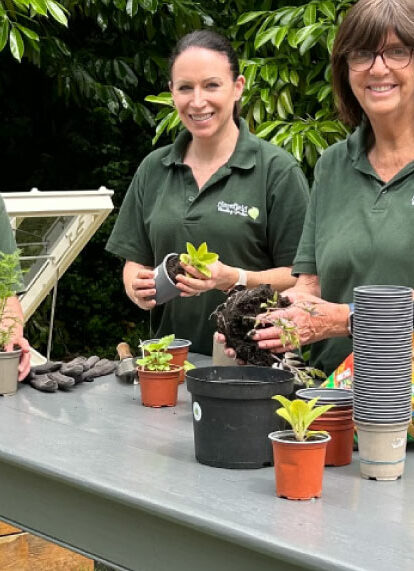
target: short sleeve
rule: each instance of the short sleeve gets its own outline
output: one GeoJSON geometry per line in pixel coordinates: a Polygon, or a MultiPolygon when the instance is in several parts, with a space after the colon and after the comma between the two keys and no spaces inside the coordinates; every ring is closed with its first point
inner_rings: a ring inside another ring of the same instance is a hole
{"type": "Polygon", "coordinates": [[[293,266],[292,274],[296,276],[303,274],[308,274],[317,275],[316,252],[316,214],[318,194],[318,163],[315,169],[315,177],[311,192],[310,201],[306,215],[302,234],[293,266]]]}
{"type": "Polygon", "coordinates": [[[151,266],[154,264],[154,255],[149,240],[144,217],[143,196],[145,190],[147,166],[145,159],[136,172],[132,180],[120,209],[118,216],[113,229],[106,246],[106,250],[123,258],[141,264],[151,266]]]}
{"type": "Polygon", "coordinates": [[[268,190],[268,246],[273,258],[275,267],[292,265],[301,235],[309,197],[309,189],[307,181],[300,167],[295,163],[285,168],[282,172],[274,173],[271,180],[271,184],[268,190]]]}

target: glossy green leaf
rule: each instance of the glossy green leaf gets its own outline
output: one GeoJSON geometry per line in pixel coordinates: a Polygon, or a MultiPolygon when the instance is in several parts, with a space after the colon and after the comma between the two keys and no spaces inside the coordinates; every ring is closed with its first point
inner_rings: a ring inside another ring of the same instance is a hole
{"type": "Polygon", "coordinates": [[[264,15],[267,14],[267,11],[251,11],[253,12],[248,12],[239,17],[237,21],[237,26],[240,26],[258,18],[260,18],[264,15]]]}
{"type": "Polygon", "coordinates": [[[9,42],[10,50],[14,58],[20,62],[24,52],[24,45],[23,40],[19,31],[16,27],[12,27],[10,33],[9,42]]]}
{"type": "Polygon", "coordinates": [[[313,169],[317,161],[318,155],[314,145],[310,143],[306,143],[308,144],[305,144],[305,157],[307,162],[309,166],[313,169]]]}
{"type": "Polygon", "coordinates": [[[278,68],[276,64],[272,63],[269,63],[264,65],[264,66],[260,68],[260,76],[271,86],[273,86],[277,79],[278,75],[278,68]]]}
{"type": "Polygon", "coordinates": [[[0,51],[2,51],[7,43],[9,36],[9,21],[10,20],[6,19],[0,21],[0,51]]]}
{"type": "Polygon", "coordinates": [[[244,74],[246,81],[246,89],[250,89],[252,86],[256,76],[257,69],[257,65],[253,64],[255,65],[249,65],[245,71],[244,74]]]}
{"type": "Polygon", "coordinates": [[[66,27],[68,26],[68,21],[66,16],[60,4],[56,2],[53,0],[46,0],[47,6],[48,11],[55,20],[66,27]]]}
{"type": "Polygon", "coordinates": [[[145,101],[162,105],[173,106],[173,101],[171,93],[167,92],[163,92],[158,95],[150,95],[145,97],[145,101]]]}
{"type": "Polygon", "coordinates": [[[292,141],[292,153],[296,159],[300,162],[302,161],[303,155],[303,135],[301,134],[297,134],[293,136],[292,141]]]}
{"type": "Polygon", "coordinates": [[[303,16],[303,21],[306,27],[307,26],[308,26],[315,23],[316,19],[316,6],[314,3],[310,3],[305,9],[303,16]]]}
{"type": "Polygon", "coordinates": [[[336,35],[337,29],[336,25],[329,28],[329,29],[327,37],[327,47],[329,54],[332,54],[333,47],[336,35]]]}
{"type": "Polygon", "coordinates": [[[329,96],[327,95],[330,95],[332,91],[332,89],[331,85],[324,85],[319,91],[317,97],[318,101],[321,102],[329,96]]]}
{"type": "Polygon", "coordinates": [[[277,114],[280,119],[286,119],[288,115],[288,114],[283,104],[283,102],[279,95],[276,106],[277,110],[277,114]]]}
{"type": "Polygon", "coordinates": [[[328,146],[328,144],[321,134],[315,130],[312,129],[308,131],[307,130],[306,135],[309,141],[314,144],[317,148],[322,149],[326,149],[328,146]]]}
{"type": "Polygon", "coordinates": [[[278,28],[277,27],[277,31],[273,39],[273,45],[277,48],[279,48],[284,39],[285,38],[288,31],[288,27],[286,26],[282,26],[278,28]]]}
{"type": "Polygon", "coordinates": [[[335,6],[333,2],[329,1],[324,1],[319,3],[319,10],[325,14],[330,20],[335,21],[336,13],[335,6]]]}
{"type": "Polygon", "coordinates": [[[257,34],[255,38],[254,45],[255,50],[257,50],[263,45],[269,41],[272,40],[275,35],[277,31],[276,29],[272,28],[257,34]]]}
{"type": "Polygon", "coordinates": [[[15,23],[16,27],[26,36],[31,39],[35,41],[39,41],[39,36],[35,31],[28,28],[18,23],[15,23]]]}
{"type": "Polygon", "coordinates": [[[253,115],[255,122],[260,124],[263,120],[265,113],[264,106],[261,100],[257,100],[254,105],[253,111],[253,115]]]}
{"type": "Polygon", "coordinates": [[[316,29],[309,34],[303,41],[300,46],[299,51],[300,55],[302,56],[316,44],[324,33],[324,29],[319,27],[320,28],[316,29]]]}
{"type": "MultiPolygon", "coordinates": [[[[153,13],[156,11],[158,4],[158,0],[139,0],[139,3],[141,7],[145,10],[150,12],[153,13]]],[[[197,25],[193,27],[199,27],[199,23],[197,21],[197,25]]]]}
{"type": "Polygon", "coordinates": [[[339,123],[335,121],[325,121],[319,125],[319,127],[320,131],[330,133],[334,133],[341,132],[341,127],[339,123]]]}
{"type": "Polygon", "coordinates": [[[299,75],[297,71],[295,70],[291,70],[289,75],[290,83],[291,83],[295,86],[298,86],[299,82],[299,75]]]}
{"type": "Polygon", "coordinates": [[[260,138],[266,138],[271,133],[279,126],[283,123],[283,121],[277,120],[275,121],[268,121],[261,124],[257,127],[256,132],[255,134],[260,138]]]}
{"type": "Polygon", "coordinates": [[[288,113],[293,114],[294,110],[289,87],[285,87],[281,92],[279,96],[279,98],[282,102],[283,106],[286,110],[288,113]]]}
{"type": "Polygon", "coordinates": [[[46,0],[31,0],[31,4],[32,8],[36,12],[44,16],[48,15],[47,14],[47,4],[46,0]]]}
{"type": "Polygon", "coordinates": [[[134,17],[137,13],[138,12],[139,4],[138,0],[128,0],[126,6],[126,12],[130,17],[134,17]]]}

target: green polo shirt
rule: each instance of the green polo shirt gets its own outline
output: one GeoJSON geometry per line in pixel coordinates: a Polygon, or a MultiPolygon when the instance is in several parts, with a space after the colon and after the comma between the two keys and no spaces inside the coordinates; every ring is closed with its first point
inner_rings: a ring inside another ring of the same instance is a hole
{"type": "MultiPolygon", "coordinates": [[[[17,248],[13,233],[11,227],[9,217],[6,211],[5,206],[3,199],[0,194],[0,251],[6,254],[10,254],[15,252],[17,248]]],[[[16,291],[21,293],[24,289],[22,277],[18,284],[16,284],[16,291]]]]}
{"type": "MultiPolygon", "coordinates": [[[[281,149],[250,134],[245,122],[241,119],[239,135],[235,150],[227,163],[220,168],[199,191],[191,169],[181,161],[192,135],[187,131],[182,132],[173,144],[154,151],[141,163],[132,181],[121,208],[114,228],[106,247],[109,251],[131,261],[154,267],[159,264],[167,253],[185,251],[187,240],[197,246],[206,240],[210,251],[217,252],[222,263],[248,270],[260,270],[292,264],[302,229],[308,198],[307,181],[295,160],[281,149]]],[[[177,298],[153,310],[152,321],[157,335],[174,333],[177,337],[191,339],[193,351],[211,355],[214,324],[208,317],[225,298],[225,294],[216,290],[191,298],[177,298]]]]}
{"type": "Polygon", "coordinates": [[[4,201],[0,194],[0,251],[4,253],[9,254],[13,253],[17,248],[11,227],[9,218],[5,208],[4,201]]]}
{"type": "MultiPolygon", "coordinates": [[[[367,129],[363,125],[345,140],[334,145],[325,151],[315,167],[315,180],[302,236],[293,268],[295,274],[317,274],[320,279],[322,298],[332,302],[348,303],[353,301],[353,288],[360,285],[375,284],[414,286],[414,161],[407,165],[388,182],[384,183],[375,172],[367,159],[366,146],[367,129]]],[[[347,338],[335,338],[312,345],[312,363],[330,374],[352,350],[352,341],[347,338]]]]}

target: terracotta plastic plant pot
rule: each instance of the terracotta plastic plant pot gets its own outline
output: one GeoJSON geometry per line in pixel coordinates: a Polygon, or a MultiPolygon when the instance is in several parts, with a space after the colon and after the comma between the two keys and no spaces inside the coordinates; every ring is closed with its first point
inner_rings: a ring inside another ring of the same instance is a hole
{"type": "Polygon", "coordinates": [[[169,371],[151,371],[145,370],[141,367],[138,367],[138,373],[141,392],[141,401],[144,406],[155,407],[175,406],[177,401],[178,386],[179,380],[179,374],[182,368],[173,366],[174,368],[169,371]]]}
{"type": "MultiPolygon", "coordinates": [[[[189,349],[191,345],[191,341],[184,339],[175,339],[172,343],[168,348],[167,351],[172,354],[173,358],[170,362],[171,364],[176,365],[182,367],[182,370],[180,371],[179,382],[183,383],[185,379],[184,363],[188,358],[189,349]]],[[[150,339],[143,342],[144,348],[146,344],[158,342],[160,339],[150,339]]]]}
{"type": "Polygon", "coordinates": [[[329,435],[315,435],[314,439],[300,442],[295,439],[293,431],[292,430],[273,432],[267,435],[272,442],[274,459],[276,486],[276,495],[287,499],[306,500],[321,496],[325,458],[327,445],[331,438],[329,435]]]}
{"type": "Polygon", "coordinates": [[[352,409],[349,417],[339,416],[330,416],[324,417],[326,413],[314,421],[310,426],[310,430],[323,430],[329,432],[331,439],[327,445],[325,461],[325,466],[341,466],[350,464],[352,461],[352,457],[354,437],[354,423],[352,417],[352,409]]]}
{"type": "Polygon", "coordinates": [[[165,303],[176,297],[180,294],[180,290],[176,286],[173,280],[169,276],[166,268],[166,264],[169,258],[173,256],[177,256],[177,253],[171,253],[166,255],[161,264],[156,267],[154,271],[154,275],[156,291],[155,299],[157,306],[165,303]]]}
{"type": "Polygon", "coordinates": [[[21,353],[21,349],[20,349],[9,352],[0,352],[0,395],[11,395],[16,393],[18,384],[18,367],[21,353]]]}
{"type": "Polygon", "coordinates": [[[366,479],[387,480],[395,480],[403,474],[405,462],[407,434],[408,422],[393,424],[372,424],[355,421],[358,435],[358,445],[360,460],[360,466],[361,476],[366,479]]]}

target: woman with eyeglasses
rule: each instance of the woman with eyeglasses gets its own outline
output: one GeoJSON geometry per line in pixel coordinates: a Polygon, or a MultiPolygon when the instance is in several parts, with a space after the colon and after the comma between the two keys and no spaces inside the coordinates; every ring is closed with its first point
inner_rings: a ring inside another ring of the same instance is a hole
{"type": "MultiPolygon", "coordinates": [[[[292,271],[299,277],[296,285],[285,292],[292,301],[304,300],[317,303],[315,314],[296,307],[278,312],[278,316],[290,319],[297,325],[302,344],[312,343],[312,364],[330,374],[353,349],[349,333],[354,286],[366,284],[395,284],[414,287],[414,87],[414,2],[410,0],[360,0],[351,8],[338,31],[332,54],[333,87],[340,116],[354,131],[347,139],[327,149],[316,165],[314,184],[303,232],[292,271]]],[[[278,327],[270,327],[259,331],[255,337],[260,347],[279,352],[287,351],[280,339],[278,327]]]]}

